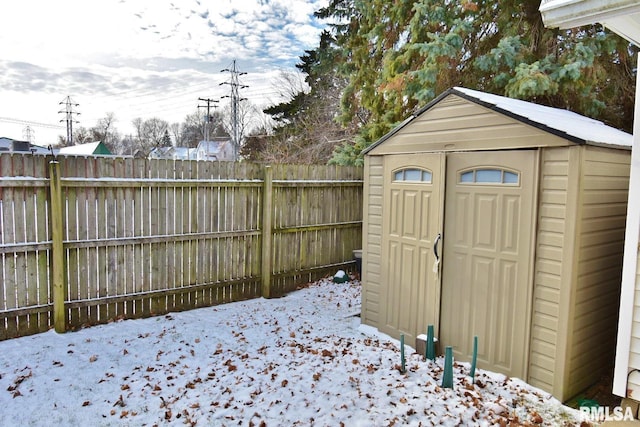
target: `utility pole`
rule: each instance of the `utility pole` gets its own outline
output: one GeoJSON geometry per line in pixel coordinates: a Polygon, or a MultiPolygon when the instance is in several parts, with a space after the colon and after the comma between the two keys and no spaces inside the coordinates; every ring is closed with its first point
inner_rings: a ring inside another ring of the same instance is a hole
{"type": "Polygon", "coordinates": [[[227,84],[231,86],[231,95],[221,97],[224,98],[230,97],[231,103],[232,138],[234,156],[234,160],[237,160],[240,141],[239,105],[240,102],[246,98],[240,98],[239,93],[239,89],[247,88],[249,86],[240,84],[238,77],[247,74],[246,72],[239,72],[236,67],[236,60],[233,60],[232,67],[229,69],[224,69],[220,72],[228,72],[232,75],[230,81],[221,83],[219,85],[227,84]]]}
{"type": "Polygon", "coordinates": [[[200,101],[206,102],[206,106],[200,105],[198,105],[198,108],[206,108],[205,130],[204,135],[205,133],[205,141],[209,141],[210,139],[209,135],[210,125],[212,117],[210,113],[211,103],[217,103],[220,101],[207,98],[198,98],[199,102],[200,101]]]}
{"type": "Polygon", "coordinates": [[[74,121],[77,123],[74,119],[74,115],[78,115],[81,113],[73,111],[73,108],[79,106],[79,104],[73,102],[69,95],[65,100],[59,102],[59,105],[65,104],[65,109],[58,112],[60,114],[62,113],[66,115],[65,119],[61,119],[60,122],[66,121],[67,141],[67,145],[73,145],[73,125],[74,121]]]}

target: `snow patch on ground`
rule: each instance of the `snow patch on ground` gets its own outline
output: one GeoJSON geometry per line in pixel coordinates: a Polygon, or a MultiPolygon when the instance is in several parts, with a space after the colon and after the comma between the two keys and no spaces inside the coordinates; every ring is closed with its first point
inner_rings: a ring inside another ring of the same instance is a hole
{"type": "Polygon", "coordinates": [[[41,426],[130,425],[253,425],[380,426],[403,425],[503,425],[525,423],[550,426],[580,425],[580,413],[563,405],[549,395],[518,380],[479,369],[472,385],[468,363],[454,363],[454,389],[440,388],[444,360],[426,361],[407,346],[407,373],[400,374],[400,343],[359,322],[360,284],[356,281],[338,284],[327,278],[279,299],[258,299],[145,319],[121,321],[64,334],[52,332],[0,342],[0,401],[3,425],[41,426]]]}

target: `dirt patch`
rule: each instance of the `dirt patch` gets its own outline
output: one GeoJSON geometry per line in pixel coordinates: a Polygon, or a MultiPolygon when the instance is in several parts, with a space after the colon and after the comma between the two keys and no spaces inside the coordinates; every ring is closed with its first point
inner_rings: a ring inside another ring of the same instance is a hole
{"type": "Polygon", "coordinates": [[[621,402],[622,398],[613,394],[612,391],[613,385],[613,376],[609,374],[602,377],[600,381],[567,402],[566,405],[578,409],[582,404],[584,405],[595,402],[600,406],[612,408],[619,406],[621,402]]]}

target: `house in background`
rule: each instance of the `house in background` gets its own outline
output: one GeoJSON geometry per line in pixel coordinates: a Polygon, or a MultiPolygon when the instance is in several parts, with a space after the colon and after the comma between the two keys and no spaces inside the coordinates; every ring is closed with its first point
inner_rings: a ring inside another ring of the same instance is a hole
{"type": "Polygon", "coordinates": [[[96,142],[86,143],[54,149],[55,154],[65,155],[88,156],[94,156],[98,155],[105,156],[109,156],[113,154],[111,152],[102,142],[98,141],[96,142]]]}
{"type": "Polygon", "coordinates": [[[177,160],[196,160],[196,148],[182,147],[174,147],[173,159],[177,160]]]}
{"type": "Polygon", "coordinates": [[[148,157],[152,159],[161,159],[184,160],[196,160],[196,149],[187,147],[176,147],[170,146],[168,147],[157,147],[151,150],[148,157]]]}
{"type": "Polygon", "coordinates": [[[196,156],[197,160],[227,161],[234,161],[234,153],[232,141],[227,138],[221,138],[208,141],[200,141],[196,150],[196,156]]]}
{"type": "Polygon", "coordinates": [[[0,152],[30,153],[35,154],[51,154],[47,148],[39,146],[32,144],[28,141],[15,140],[11,138],[4,137],[0,137],[0,152]]]}
{"type": "MultiPolygon", "coordinates": [[[[636,67],[636,91],[632,157],[625,239],[624,255],[614,374],[613,393],[619,396],[640,401],[640,266],[639,258],[640,224],[640,74],[636,67]]],[[[542,0],[540,10],[546,26],[566,29],[584,25],[599,23],[615,32],[637,46],[640,46],[640,3],[636,0],[542,0]]]]}

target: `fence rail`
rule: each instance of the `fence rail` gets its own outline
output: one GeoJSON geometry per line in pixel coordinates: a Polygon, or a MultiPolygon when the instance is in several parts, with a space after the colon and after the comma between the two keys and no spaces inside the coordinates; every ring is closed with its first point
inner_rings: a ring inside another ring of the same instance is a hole
{"type": "Polygon", "coordinates": [[[278,165],[269,168],[259,164],[100,157],[59,157],[55,163],[45,156],[2,154],[0,158],[0,339],[38,333],[55,326],[60,331],[123,318],[135,318],[259,297],[279,296],[339,268],[351,267],[353,250],[361,246],[362,204],[362,169],[356,168],[278,165]]]}

